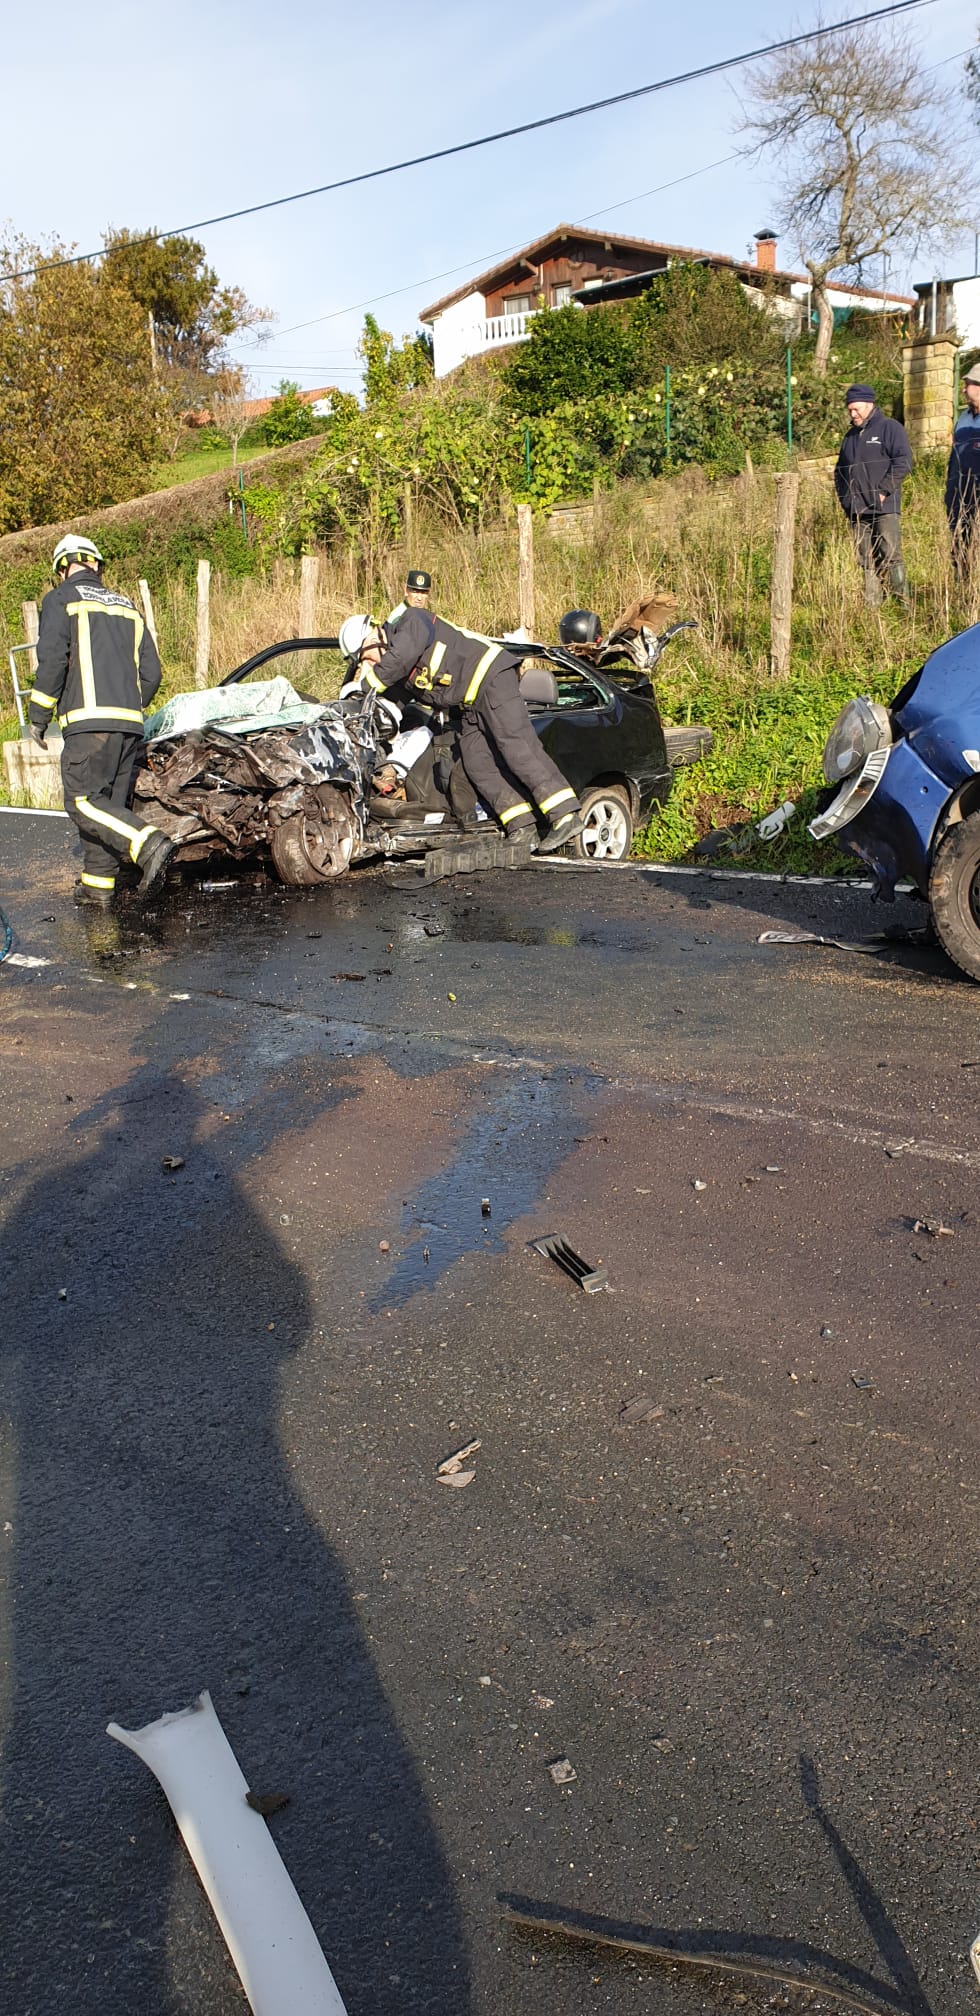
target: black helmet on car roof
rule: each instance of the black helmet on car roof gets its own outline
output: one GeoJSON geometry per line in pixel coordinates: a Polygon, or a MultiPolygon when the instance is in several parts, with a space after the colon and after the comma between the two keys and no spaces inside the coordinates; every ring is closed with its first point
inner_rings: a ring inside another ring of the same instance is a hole
{"type": "Polygon", "coordinates": [[[600,643],[602,636],[602,626],[598,615],[591,611],[583,609],[577,609],[565,613],[559,622],[559,640],[564,645],[588,645],[600,643]]]}

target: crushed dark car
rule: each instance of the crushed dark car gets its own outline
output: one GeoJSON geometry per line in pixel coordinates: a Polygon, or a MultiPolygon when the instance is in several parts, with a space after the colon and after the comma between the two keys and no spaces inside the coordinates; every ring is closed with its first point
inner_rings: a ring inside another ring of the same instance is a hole
{"type": "MultiPolygon", "coordinates": [[[[392,793],[380,781],[391,775],[390,752],[406,726],[426,720],[420,711],[405,716],[386,698],[348,690],[337,700],[321,703],[302,694],[303,666],[338,648],[334,638],[291,639],[260,652],[230,673],[209,695],[182,695],[149,719],[143,763],[136,774],[135,795],[140,811],[177,842],[177,862],[268,856],[281,880],[298,887],[331,880],[362,859],[419,856],[450,844],[465,848],[498,831],[495,822],[463,790],[451,723],[428,720],[424,751],[392,793]],[[180,702],[193,719],[196,702],[219,714],[182,731],[180,702]],[[268,681],[286,660],[293,680],[268,681]]],[[[696,727],[665,731],[650,675],[665,646],[688,625],[675,624],[657,638],[640,628],[605,646],[598,662],[560,646],[523,644],[522,692],[544,746],[582,799],[586,828],[566,851],[579,859],[619,861],[628,857],[634,831],[669,794],[675,766],[695,760],[710,747],[710,731],[696,727]]]]}

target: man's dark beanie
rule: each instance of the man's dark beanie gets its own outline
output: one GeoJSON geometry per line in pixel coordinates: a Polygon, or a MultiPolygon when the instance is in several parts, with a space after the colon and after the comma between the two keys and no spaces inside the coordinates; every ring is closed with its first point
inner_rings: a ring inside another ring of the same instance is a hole
{"type": "Polygon", "coordinates": [[[873,404],[875,403],[875,394],[872,387],[862,384],[850,385],[845,394],[844,404],[849,406],[851,403],[867,401],[873,404]]]}

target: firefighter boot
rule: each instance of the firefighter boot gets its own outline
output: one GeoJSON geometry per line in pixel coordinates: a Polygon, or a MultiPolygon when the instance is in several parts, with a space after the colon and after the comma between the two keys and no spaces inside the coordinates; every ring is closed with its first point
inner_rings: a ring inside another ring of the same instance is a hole
{"type": "Polygon", "coordinates": [[[558,850],[583,832],[586,822],[580,809],[567,813],[550,827],[538,844],[536,851],[540,854],[549,854],[558,850]]]}
{"type": "Polygon", "coordinates": [[[112,880],[108,878],[86,881],[84,877],[79,877],[74,884],[73,894],[76,904],[108,912],[113,907],[114,887],[112,880]]]}
{"type": "Polygon", "coordinates": [[[139,852],[140,882],[136,894],[138,901],[144,900],[163,877],[171,857],[175,850],[175,843],[160,831],[154,831],[139,852]]]}

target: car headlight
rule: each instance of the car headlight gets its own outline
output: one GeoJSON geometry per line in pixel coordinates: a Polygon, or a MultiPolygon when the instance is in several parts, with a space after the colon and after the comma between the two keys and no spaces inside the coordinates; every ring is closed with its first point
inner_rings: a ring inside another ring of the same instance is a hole
{"type": "Polygon", "coordinates": [[[828,736],[823,753],[823,773],[828,785],[837,785],[856,771],[873,752],[890,746],[893,739],[888,709],[864,696],[849,702],[842,710],[828,736]]]}

